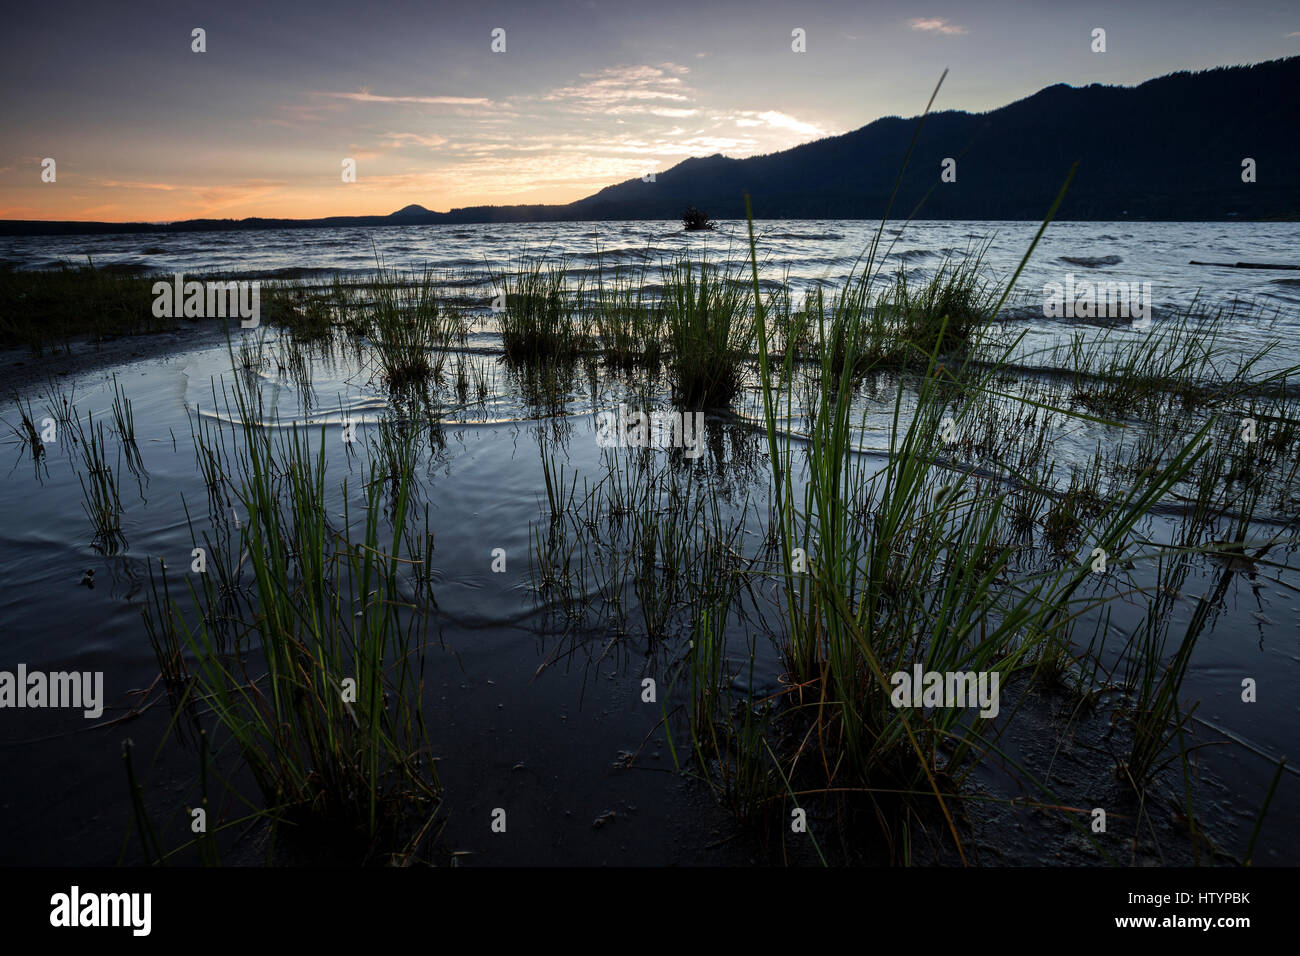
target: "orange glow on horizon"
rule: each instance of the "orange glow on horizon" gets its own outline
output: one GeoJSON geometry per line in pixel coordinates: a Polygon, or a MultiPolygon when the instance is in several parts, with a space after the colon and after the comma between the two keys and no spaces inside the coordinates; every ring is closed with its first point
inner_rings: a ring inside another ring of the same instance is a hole
{"type": "Polygon", "coordinates": [[[383,216],[415,203],[435,212],[446,212],[454,208],[485,205],[546,204],[562,205],[580,199],[608,185],[539,187],[523,195],[505,195],[495,189],[461,196],[418,191],[397,192],[357,183],[314,189],[244,185],[204,188],[150,184],[77,188],[69,182],[65,188],[62,178],[56,183],[0,190],[0,219],[44,221],[93,221],[119,223],[149,222],[162,223],[196,219],[315,219],[336,216],[383,216]]]}

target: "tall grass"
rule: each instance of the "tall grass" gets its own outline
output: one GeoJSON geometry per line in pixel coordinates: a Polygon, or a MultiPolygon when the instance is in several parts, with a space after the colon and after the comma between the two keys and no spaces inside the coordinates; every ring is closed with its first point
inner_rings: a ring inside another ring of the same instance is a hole
{"type": "Polygon", "coordinates": [[[962,258],[945,260],[933,276],[919,286],[910,279],[905,269],[899,268],[887,302],[881,307],[900,323],[895,333],[913,348],[912,362],[922,361],[931,354],[946,355],[968,346],[992,320],[996,291],[984,276],[982,268],[983,250],[962,258]]]}
{"type": "Polygon", "coordinates": [[[325,433],[298,427],[264,430],[259,396],[237,384],[234,408],[238,504],[248,514],[231,549],[209,558],[225,568],[222,574],[206,573],[190,594],[195,607],[217,607],[227,600],[221,581],[236,582],[245,609],[231,648],[227,632],[206,613],[192,619],[168,593],[165,577],[147,609],[156,646],[163,649],[174,674],[176,647],[185,648],[199,701],[249,768],[261,791],[267,815],[305,834],[321,828],[355,835],[358,856],[371,860],[386,852],[414,853],[438,810],[440,789],[422,711],[423,637],[428,621],[409,593],[410,561],[402,557],[413,480],[411,455],[399,456],[399,474],[386,475],[372,462],[357,538],[345,482],[343,486],[343,525],[335,527],[327,503],[325,433]],[[397,484],[386,513],[381,509],[387,477],[397,484]],[[252,582],[241,583],[245,564],[252,582]]]}
{"type": "Polygon", "coordinates": [[[742,365],[749,357],[754,328],[750,316],[753,300],[750,292],[738,274],[731,274],[721,267],[712,267],[702,258],[696,260],[687,255],[668,265],[664,277],[663,304],[672,351],[672,381],[674,398],[679,405],[690,408],[727,407],[741,386],[742,365]]]}
{"type": "Polygon", "coordinates": [[[661,360],[664,329],[663,307],[646,292],[647,269],[614,270],[608,281],[603,270],[599,272],[593,311],[593,324],[596,337],[607,364],[620,369],[644,368],[656,371],[661,360]]]}
{"type": "Polygon", "coordinates": [[[1175,555],[1170,563],[1162,562],[1157,574],[1158,587],[1140,627],[1131,638],[1124,657],[1127,671],[1125,683],[1131,694],[1129,713],[1132,730],[1132,740],[1128,756],[1119,769],[1122,778],[1135,790],[1143,790],[1159,771],[1178,755],[1165,756],[1172,743],[1179,738],[1191,714],[1182,710],[1179,694],[1197,640],[1207,624],[1214,602],[1203,595],[1198,601],[1184,634],[1171,657],[1167,653],[1168,634],[1174,603],[1182,588],[1189,570],[1187,555],[1175,555]]]}
{"type": "Polygon", "coordinates": [[[506,358],[514,361],[567,360],[575,358],[590,345],[585,317],[581,308],[582,287],[568,288],[564,263],[548,263],[538,260],[529,261],[521,258],[516,271],[499,276],[498,285],[504,297],[504,310],[499,316],[503,350],[506,358]]]}
{"type": "Polygon", "coordinates": [[[39,468],[39,464],[45,453],[45,447],[35,421],[35,415],[29,399],[25,401],[15,396],[13,400],[19,413],[19,424],[15,425],[6,421],[6,424],[19,442],[22,448],[30,452],[32,458],[39,468]]]}
{"type": "Polygon", "coordinates": [[[1072,385],[1072,401],[1092,413],[1130,418],[1150,417],[1172,401],[1187,409],[1222,403],[1280,388],[1295,369],[1267,371],[1267,362],[1279,344],[1277,340],[1266,340],[1255,348],[1243,351],[1239,346],[1223,342],[1223,330],[1232,314],[1193,304],[1182,312],[1153,323],[1147,328],[1114,327],[1100,331],[1077,331],[1041,356],[1049,365],[1068,367],[1072,385]]]}
{"type": "MultiPolygon", "coordinates": [[[[772,522],[778,543],[784,614],[782,648],[795,688],[785,714],[821,752],[799,762],[800,749],[781,758],[810,778],[812,788],[896,789],[931,792],[960,851],[960,840],[945,796],[956,792],[970,768],[995,746],[996,730],[982,717],[949,707],[926,712],[893,706],[890,675],[920,662],[926,671],[998,673],[1002,684],[1068,640],[1089,568],[1084,562],[1012,577],[1011,554],[1000,533],[1010,496],[1005,484],[944,467],[938,439],[942,418],[951,415],[958,430],[969,424],[974,394],[992,391],[998,364],[978,371],[964,362],[940,364],[940,354],[964,342],[1001,304],[959,267],[917,294],[897,287],[891,304],[897,326],[925,333],[909,343],[922,357],[909,401],[901,378],[895,399],[887,460],[874,473],[855,447],[854,390],[870,340],[860,335],[863,297],[850,288],[841,293],[840,329],[818,309],[821,373],[801,470],[796,467],[790,436],[777,422],[793,414],[791,388],[780,393],[767,351],[768,334],[755,264],[753,274],[761,387],[773,488],[772,522]],[[950,409],[951,382],[963,399],[950,409]]],[[[1148,468],[1132,486],[1107,500],[1100,525],[1091,529],[1090,543],[1115,555],[1152,504],[1188,473],[1205,448],[1203,428],[1161,468],[1148,468]]],[[[871,272],[871,257],[856,282],[863,286],[871,272]]]]}
{"type": "Polygon", "coordinates": [[[434,276],[430,269],[406,282],[397,271],[385,269],[381,261],[377,269],[369,327],[383,377],[390,389],[401,390],[441,376],[448,350],[464,334],[457,317],[439,307],[434,276]]]}
{"type": "MultiPolygon", "coordinates": [[[[83,507],[94,528],[94,547],[106,553],[114,553],[127,544],[121,528],[122,507],[115,470],[108,460],[108,451],[103,422],[95,423],[92,413],[88,413],[85,427],[77,423],[77,441],[84,469],[77,474],[83,491],[83,507]]],[[[121,451],[119,447],[118,465],[121,465],[121,451]]]]}

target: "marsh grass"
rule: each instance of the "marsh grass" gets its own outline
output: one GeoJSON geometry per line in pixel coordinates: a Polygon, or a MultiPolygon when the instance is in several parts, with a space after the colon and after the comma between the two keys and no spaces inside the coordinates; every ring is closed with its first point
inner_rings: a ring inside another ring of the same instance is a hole
{"type": "Polygon", "coordinates": [[[917,285],[903,268],[899,269],[887,300],[877,306],[895,322],[892,338],[905,342],[913,351],[907,360],[913,365],[933,354],[942,357],[964,349],[977,339],[993,318],[996,290],[984,275],[982,267],[983,255],[982,249],[962,258],[945,260],[930,279],[917,285]]]}
{"type": "Polygon", "coordinates": [[[1072,383],[1072,402],[1094,414],[1131,419],[1150,418],[1174,402],[1186,410],[1227,403],[1280,387],[1294,370],[1265,371],[1267,364],[1280,342],[1268,339],[1251,351],[1223,342],[1223,329],[1234,316],[1227,311],[1210,309],[1193,301],[1183,312],[1150,324],[1149,328],[1113,326],[1100,331],[1078,331],[1043,355],[1047,365],[1068,368],[1072,383]]]}
{"type": "MultiPolygon", "coordinates": [[[[77,445],[80,451],[84,470],[77,472],[83,493],[83,509],[90,520],[94,531],[93,546],[104,553],[111,555],[127,545],[121,526],[122,505],[115,471],[108,458],[108,447],[103,422],[95,423],[92,412],[87,414],[85,427],[77,422],[77,445]]],[[[121,447],[119,446],[117,466],[121,467],[121,447]]]]}
{"type": "Polygon", "coordinates": [[[464,329],[456,316],[440,307],[434,273],[428,269],[408,282],[396,271],[385,269],[381,261],[378,267],[370,310],[369,330],[383,378],[390,390],[399,391],[440,379],[449,349],[464,337],[464,329]]]}
{"type": "MultiPolygon", "coordinates": [[[[1128,713],[1132,729],[1132,742],[1127,758],[1119,763],[1117,770],[1123,780],[1137,791],[1142,792],[1165,766],[1186,754],[1185,749],[1169,754],[1173,743],[1181,738],[1196,705],[1184,711],[1179,696],[1196,642],[1209,621],[1215,598],[1201,595],[1185,631],[1171,657],[1167,650],[1169,629],[1175,604],[1185,584],[1190,567],[1187,554],[1174,554],[1167,559],[1162,556],[1156,574],[1157,586],[1141,625],[1131,637],[1123,657],[1126,663],[1125,685],[1130,691],[1128,713]]],[[[1225,574],[1220,577],[1220,599],[1229,576],[1225,574]]]]}
{"type": "MultiPolygon", "coordinates": [[[[683,354],[739,360],[743,336],[758,344],[760,426],[770,487],[765,523],[745,506],[720,519],[728,483],[704,480],[643,449],[607,454],[594,484],[544,452],[545,520],[533,529],[532,563],[538,592],[567,634],[644,634],[655,648],[689,636],[690,649],[668,667],[669,686],[684,695],[689,737],[683,750],[664,707],[675,762],[702,778],[737,817],[770,833],[784,832],[779,806],[865,806],[894,852],[910,858],[912,837],[940,823],[961,855],[958,823],[972,770],[991,759],[1014,765],[1000,743],[1020,697],[995,720],[955,708],[894,707],[889,676],[919,663],[928,671],[1000,674],[1003,691],[1049,680],[1088,700],[1099,666],[1073,635],[1082,620],[1107,633],[1115,597],[1147,594],[1133,582],[1150,568],[1164,585],[1175,558],[1196,554],[1253,561],[1288,539],[1248,542],[1248,525],[1267,492],[1282,503],[1296,473],[1296,409],[1286,397],[1272,394],[1286,376],[1256,371],[1267,352],[1226,365],[1213,347],[1174,356],[1185,336],[1116,336],[1113,353],[1083,366],[1102,390],[1112,375],[1133,379],[1114,386],[1148,413],[1142,427],[1100,416],[1110,405],[1079,408],[1070,376],[1023,376],[1019,336],[989,335],[1008,292],[985,285],[970,263],[949,263],[924,283],[879,283],[872,246],[864,266],[838,289],[815,289],[796,310],[785,287],[763,297],[755,268],[749,297],[715,306],[725,287],[686,263],[664,285],[669,330],[702,330],[696,338],[670,333],[671,360],[683,354]],[[755,630],[773,640],[787,671],[781,689],[760,693],[753,684],[755,630]],[[883,401],[889,454],[871,457],[858,446],[883,401]],[[1171,515],[1171,541],[1150,541],[1142,530],[1154,512],[1171,515]],[[1247,444],[1229,428],[1247,414],[1260,423],[1259,441],[1247,444]],[[1097,548],[1109,556],[1110,573],[1096,576],[1089,563],[1097,548]],[[1057,443],[1064,437],[1075,444],[1062,468],[1057,443]],[[1076,445],[1095,440],[1091,456],[1076,445]]],[[[1189,709],[1181,699],[1182,680],[1206,612],[1200,611],[1182,641],[1165,640],[1159,589],[1149,596],[1148,619],[1121,654],[1132,695],[1121,713],[1134,731],[1132,750],[1119,761],[1124,778],[1141,793],[1176,760],[1186,761],[1189,709]]],[[[686,381],[715,382],[727,374],[691,372],[674,369],[675,396],[686,381]]]]}
{"type": "Polygon", "coordinates": [[[78,337],[107,338],[176,328],[177,320],[153,316],[153,277],[96,267],[88,257],[85,266],[62,265],[56,269],[38,270],[15,270],[9,267],[0,268],[0,345],[27,346],[39,355],[52,346],[67,346],[78,337]]]}
{"type": "Polygon", "coordinates": [[[22,449],[29,452],[33,461],[38,467],[45,454],[45,447],[35,421],[35,414],[30,401],[15,396],[13,400],[19,415],[19,423],[15,425],[6,421],[8,427],[18,441],[22,449]]]}
{"type": "MultiPolygon", "coordinates": [[[[927,346],[923,374],[905,416],[902,385],[897,393],[888,459],[880,470],[869,474],[853,445],[852,395],[862,367],[858,349],[870,347],[861,327],[870,259],[828,324],[824,309],[817,308],[822,369],[799,486],[788,434],[776,424],[782,396],[775,391],[752,238],[751,257],[763,402],[773,486],[773,520],[779,551],[785,617],[781,640],[795,693],[789,694],[781,720],[806,728],[805,741],[818,740],[819,757],[799,762],[804,746],[777,758],[790,763],[780,777],[830,789],[931,791],[960,852],[960,842],[945,795],[959,791],[965,773],[996,745],[983,716],[967,720],[955,709],[920,712],[892,705],[887,675],[920,661],[927,671],[996,672],[1006,680],[1067,640],[1086,566],[1069,564],[1053,573],[1036,573],[1006,586],[1010,552],[997,542],[1007,492],[939,467],[934,441],[947,406],[941,378],[962,383],[958,393],[987,391],[994,375],[942,367],[938,359],[987,322],[993,297],[969,273],[957,268],[918,296],[896,286],[892,304],[896,322],[925,334],[909,344],[927,346]]],[[[1132,488],[1089,510],[1107,517],[1090,538],[1106,550],[1119,551],[1134,526],[1204,453],[1203,430],[1162,470],[1148,470],[1132,488]]],[[[709,762],[719,760],[716,707],[702,711],[697,704],[692,721],[696,740],[711,740],[709,762]]],[[[716,681],[716,649],[698,665],[700,682],[716,681]]],[[[970,410],[969,398],[954,414],[959,429],[970,410]]],[[[792,352],[788,349],[780,381],[788,382],[792,352]]],[[[747,734],[733,728],[731,745],[743,745],[747,734]]],[[[785,419],[793,412],[792,393],[786,389],[785,419]]]]}
{"type": "Polygon", "coordinates": [[[824,309],[824,291],[821,283],[806,292],[796,308],[796,296],[787,276],[768,296],[767,313],[771,321],[768,347],[769,355],[776,359],[783,359],[788,352],[800,361],[811,361],[816,355],[812,334],[813,326],[812,315],[821,313],[824,309]]]}
{"type": "Polygon", "coordinates": [[[261,299],[265,322],[285,328],[297,342],[323,342],[331,340],[352,303],[354,291],[341,275],[335,273],[329,286],[310,285],[300,280],[283,280],[264,283],[261,290],[261,299]]]}
{"type": "Polygon", "coordinates": [[[113,399],[110,411],[112,417],[113,429],[118,438],[128,469],[141,485],[141,493],[143,496],[143,482],[147,476],[141,452],[136,440],[134,410],[130,400],[120,386],[115,373],[112,379],[113,399]]]}
{"type": "Polygon", "coordinates": [[[743,363],[748,359],[755,329],[750,316],[752,305],[751,293],[738,272],[733,274],[718,266],[711,266],[702,258],[684,256],[665,267],[662,299],[672,352],[671,375],[674,399],[679,405],[695,408],[727,407],[741,386],[743,363]]]}
{"type": "MultiPolygon", "coordinates": [[[[227,435],[197,429],[200,461],[234,464],[233,494],[246,517],[226,547],[215,549],[208,560],[223,570],[187,581],[193,608],[240,607],[220,625],[211,613],[191,616],[171,596],[165,575],[156,583],[146,613],[163,672],[178,681],[192,678],[194,698],[205,718],[214,720],[259,785],[267,818],[301,836],[334,834],[329,840],[373,861],[393,852],[409,859],[427,838],[440,801],[440,789],[421,710],[424,636],[429,619],[413,597],[428,588],[411,582],[412,559],[402,558],[413,485],[413,433],[408,429],[385,429],[387,465],[371,461],[360,524],[354,526],[346,480],[342,488],[343,524],[337,528],[328,516],[324,429],[264,429],[260,393],[238,383],[228,417],[232,420],[229,451],[205,447],[209,438],[225,443],[227,435]],[[176,656],[181,647],[187,657],[183,668],[176,656]]],[[[431,537],[416,564],[431,554],[431,537]]]]}
{"type": "Polygon", "coordinates": [[[626,370],[640,368],[653,372],[658,370],[661,361],[664,332],[664,316],[661,303],[646,293],[647,268],[614,269],[607,281],[603,268],[599,269],[594,299],[592,323],[596,339],[608,364],[613,367],[626,370]]]}
{"type": "Polygon", "coordinates": [[[590,344],[586,316],[581,306],[583,295],[582,282],[572,285],[568,282],[566,264],[521,257],[515,270],[499,275],[497,285],[504,297],[504,311],[498,314],[504,355],[512,362],[572,361],[588,349],[590,344]]]}

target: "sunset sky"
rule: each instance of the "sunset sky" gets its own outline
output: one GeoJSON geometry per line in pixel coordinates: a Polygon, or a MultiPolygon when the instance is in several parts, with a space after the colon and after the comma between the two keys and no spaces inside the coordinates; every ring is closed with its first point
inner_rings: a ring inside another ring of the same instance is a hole
{"type": "Polygon", "coordinates": [[[861,1],[816,3],[537,0],[525,3],[311,2],[122,2],[13,4],[0,39],[5,104],[0,122],[0,219],[163,221],[200,217],[382,215],[414,202],[436,210],[479,204],[563,203],[694,155],[759,155],[862,126],[882,116],[919,114],[943,68],[951,69],[935,109],[989,110],[1058,82],[1133,84],[1171,71],[1256,62],[1300,53],[1300,5],[1283,2],[914,3],[861,1]],[[1107,30],[1107,53],[1090,51],[1092,28],[1107,30]],[[40,181],[45,156],[56,161],[57,182],[40,181]],[[206,30],[206,53],[192,52],[191,30],[206,30]],[[491,52],[493,28],[506,30],[506,52],[491,52]],[[357,182],[342,182],[343,158],[356,160],[357,182]],[[790,49],[795,28],[805,30],[807,53],[790,49]]]}

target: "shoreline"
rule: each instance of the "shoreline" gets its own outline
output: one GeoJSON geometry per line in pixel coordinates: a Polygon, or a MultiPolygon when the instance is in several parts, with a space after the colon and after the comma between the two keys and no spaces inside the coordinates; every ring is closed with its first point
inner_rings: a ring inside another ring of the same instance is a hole
{"type": "Polygon", "coordinates": [[[209,347],[225,340],[225,324],[240,321],[236,318],[223,320],[205,319],[168,330],[119,335],[112,338],[81,337],[68,343],[68,351],[62,348],[37,356],[29,346],[7,346],[0,348],[0,396],[7,399],[39,386],[52,379],[89,373],[108,366],[169,357],[190,351],[209,347]]]}

